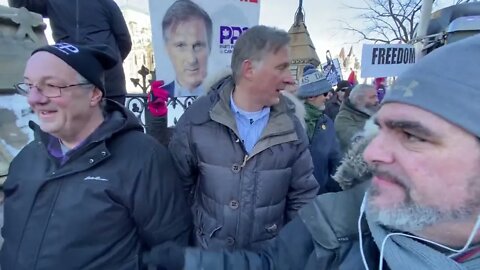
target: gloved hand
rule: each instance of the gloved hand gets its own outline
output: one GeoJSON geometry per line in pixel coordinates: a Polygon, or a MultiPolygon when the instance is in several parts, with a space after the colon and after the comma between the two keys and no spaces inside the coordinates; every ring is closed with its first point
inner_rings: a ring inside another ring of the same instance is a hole
{"type": "Polygon", "coordinates": [[[161,81],[153,81],[151,84],[151,90],[147,98],[148,108],[150,112],[153,116],[160,117],[164,117],[167,113],[167,103],[169,94],[168,90],[164,89],[164,81],[160,80],[161,81]]]}
{"type": "Polygon", "coordinates": [[[184,268],[185,262],[185,247],[181,246],[175,242],[167,242],[153,247],[150,251],[143,254],[142,261],[144,265],[158,267],[165,269],[172,270],[180,270],[184,268]]]}

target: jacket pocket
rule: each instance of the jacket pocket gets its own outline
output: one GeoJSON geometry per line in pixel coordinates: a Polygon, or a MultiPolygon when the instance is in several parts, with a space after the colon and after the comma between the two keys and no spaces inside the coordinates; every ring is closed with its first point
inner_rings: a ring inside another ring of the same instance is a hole
{"type": "Polygon", "coordinates": [[[196,212],[195,221],[196,237],[197,245],[199,245],[206,249],[208,248],[212,238],[214,238],[216,233],[221,230],[223,226],[218,220],[214,218],[209,216],[203,209],[197,208],[196,212]]]}

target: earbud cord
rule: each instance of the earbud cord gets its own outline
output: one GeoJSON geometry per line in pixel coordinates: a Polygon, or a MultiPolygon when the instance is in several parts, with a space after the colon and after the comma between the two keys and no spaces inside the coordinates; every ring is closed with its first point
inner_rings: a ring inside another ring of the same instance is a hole
{"type": "MultiPolygon", "coordinates": [[[[383,270],[383,263],[384,251],[387,239],[392,236],[399,235],[418,240],[423,241],[455,253],[448,256],[451,258],[467,250],[471,244],[477,232],[480,227],[480,215],[479,215],[467,241],[463,248],[457,250],[430,240],[425,239],[420,237],[407,234],[403,233],[392,233],[388,234],[382,242],[380,253],[379,266],[379,270],[383,270]]],[[[358,221],[359,241],[362,260],[366,270],[370,270],[369,269],[365,256],[363,248],[363,242],[361,226],[361,222],[363,215],[365,211],[366,203],[367,193],[365,193],[360,209],[360,215],[358,221]]]]}

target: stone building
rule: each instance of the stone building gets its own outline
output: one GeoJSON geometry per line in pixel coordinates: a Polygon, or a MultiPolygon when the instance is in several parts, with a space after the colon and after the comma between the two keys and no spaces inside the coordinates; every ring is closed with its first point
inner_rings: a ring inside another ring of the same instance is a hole
{"type": "Polygon", "coordinates": [[[142,91],[138,88],[134,88],[129,78],[138,78],[139,76],[138,72],[143,65],[150,70],[154,70],[154,59],[151,32],[151,25],[148,7],[148,0],[115,0],[122,12],[128,27],[132,40],[132,50],[126,59],[123,64],[126,78],[127,87],[127,91],[131,93],[140,92],[142,91]]]}

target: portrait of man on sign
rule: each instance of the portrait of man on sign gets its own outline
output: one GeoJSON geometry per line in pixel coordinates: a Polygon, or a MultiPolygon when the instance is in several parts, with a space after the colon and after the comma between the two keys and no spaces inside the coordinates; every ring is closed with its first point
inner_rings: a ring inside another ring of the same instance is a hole
{"type": "Polygon", "coordinates": [[[204,91],[201,86],[203,81],[207,77],[208,63],[208,58],[210,54],[212,45],[212,21],[208,13],[197,4],[189,0],[176,0],[167,10],[162,21],[162,33],[166,51],[175,72],[175,80],[167,84],[165,87],[169,92],[170,96],[196,96],[201,95],[204,91]]]}

